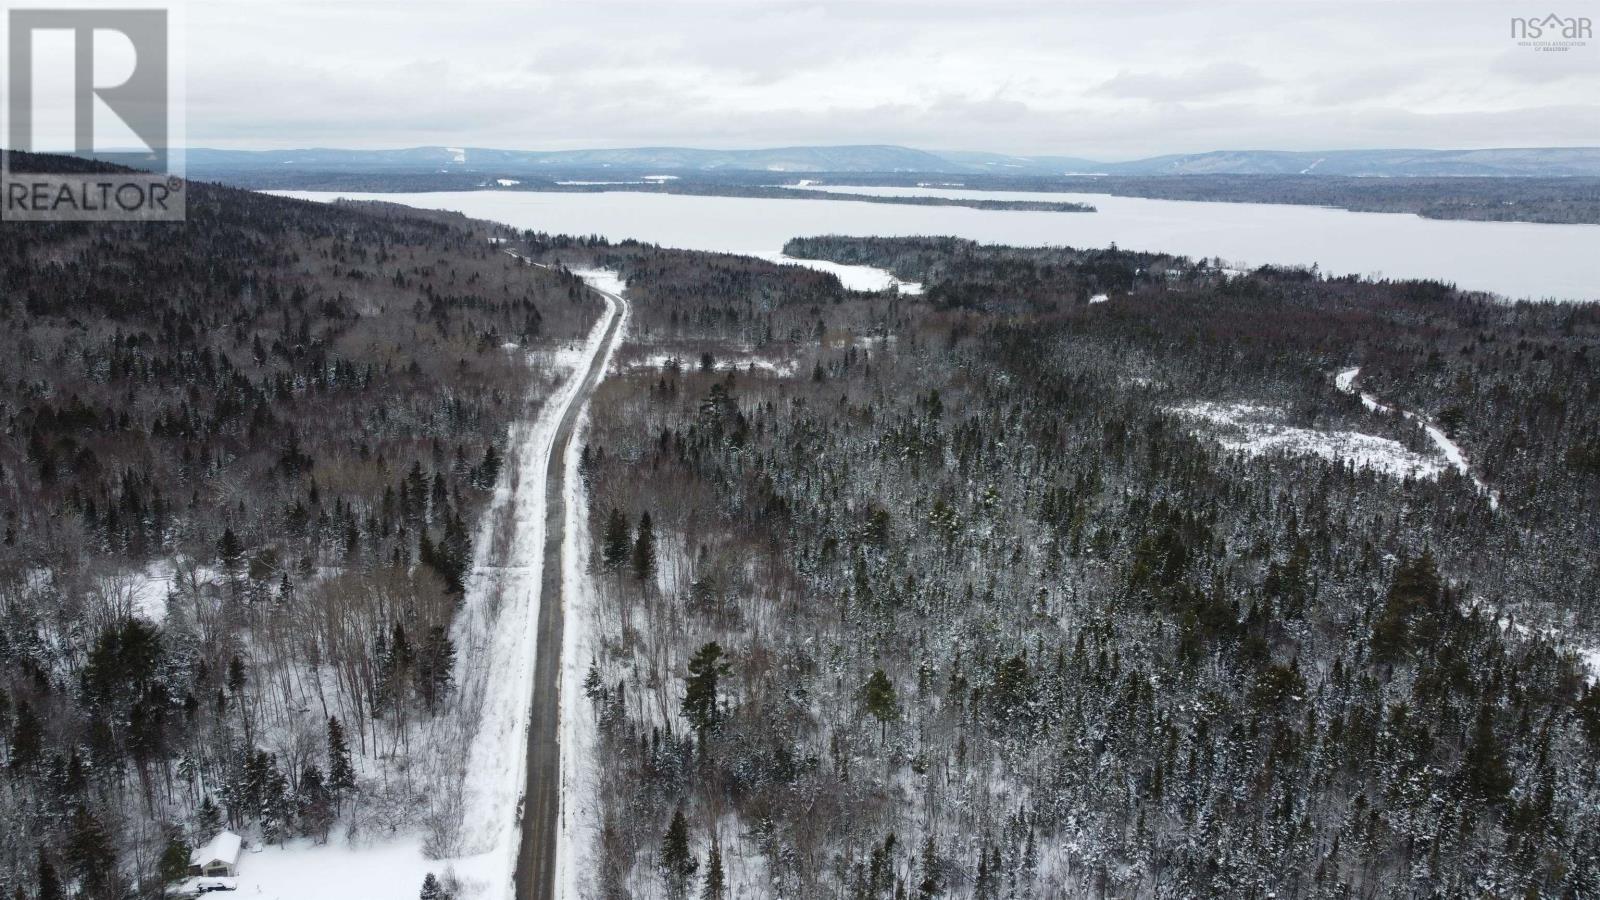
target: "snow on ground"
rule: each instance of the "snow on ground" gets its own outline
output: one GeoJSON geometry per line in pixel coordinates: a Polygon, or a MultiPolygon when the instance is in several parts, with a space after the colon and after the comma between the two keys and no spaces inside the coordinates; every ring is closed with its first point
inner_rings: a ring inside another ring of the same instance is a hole
{"type": "Polygon", "coordinates": [[[504,178],[495,179],[499,185],[503,187],[515,186],[521,184],[520,180],[504,178]]]}
{"type": "Polygon", "coordinates": [[[133,582],[129,589],[133,605],[133,612],[157,624],[165,621],[169,596],[173,588],[177,572],[177,565],[172,560],[158,560],[151,563],[142,571],[133,573],[133,582]]]}
{"type": "Polygon", "coordinates": [[[1462,614],[1486,611],[1491,615],[1500,631],[1524,638],[1537,636],[1555,645],[1557,649],[1573,653],[1587,674],[1587,679],[1590,684],[1600,683],[1600,647],[1570,642],[1568,635],[1562,628],[1549,626],[1531,627],[1514,619],[1512,615],[1502,613],[1490,602],[1482,598],[1473,598],[1470,602],[1461,604],[1462,614]]]}
{"type": "MultiPolygon", "coordinates": [[[[492,855],[491,880],[482,896],[499,897],[510,891],[519,835],[518,826],[526,775],[525,765],[544,542],[546,462],[551,452],[559,420],[581,387],[583,369],[578,365],[545,407],[519,447],[515,489],[506,506],[516,523],[507,566],[497,571],[475,570],[476,606],[470,598],[458,620],[458,647],[466,648],[463,637],[474,636],[481,652],[485,634],[490,642],[487,657],[462,649],[457,658],[465,661],[479,655],[479,664],[461,675],[475,679],[472,689],[480,699],[479,729],[469,749],[462,808],[462,848],[469,853],[492,855]]],[[[608,309],[589,333],[581,359],[591,358],[599,349],[615,309],[608,309]]],[[[487,528],[475,559],[488,559],[487,528]]]]}
{"type": "Polygon", "coordinates": [[[1092,296],[1089,300],[1090,304],[1106,303],[1109,299],[1108,294],[1101,293],[1092,296]]]}
{"type": "MultiPolygon", "coordinates": [[[[799,364],[797,360],[767,356],[751,353],[731,353],[713,350],[714,367],[718,371],[733,370],[739,372],[754,370],[780,377],[793,377],[798,371],[799,364]]],[[[658,353],[627,360],[621,367],[628,372],[666,370],[676,365],[684,371],[696,371],[700,366],[700,355],[696,353],[673,354],[669,353],[658,353]]]]}
{"type": "Polygon", "coordinates": [[[236,893],[212,895],[249,897],[253,900],[298,900],[368,898],[416,898],[425,875],[431,871],[441,878],[451,870],[465,887],[488,880],[487,858],[447,862],[424,859],[415,841],[402,840],[352,848],[337,835],[320,847],[303,838],[281,847],[251,848],[240,856],[236,893]]]}
{"type": "Polygon", "coordinates": [[[1201,403],[1172,408],[1179,416],[1213,425],[1214,436],[1224,448],[1254,456],[1275,454],[1312,455],[1401,478],[1435,478],[1443,468],[1440,461],[1415,453],[1394,440],[1352,431],[1331,431],[1305,428],[1281,423],[1281,410],[1271,407],[1248,404],[1201,403]]]}
{"type": "Polygon", "coordinates": [[[621,294],[626,288],[626,284],[616,271],[605,269],[575,269],[573,273],[598,290],[614,294],[621,294]]]}
{"type": "MultiPolygon", "coordinates": [[[[1404,419],[1418,423],[1452,468],[1472,482],[1480,495],[1486,498],[1492,511],[1499,509],[1499,494],[1474,473],[1463,451],[1443,430],[1423,416],[1406,410],[1396,410],[1380,402],[1374,394],[1364,392],[1359,395],[1363,406],[1370,411],[1388,414],[1398,412],[1404,419]]],[[[1341,370],[1335,377],[1335,387],[1344,393],[1352,393],[1356,390],[1354,381],[1359,377],[1360,367],[1341,370]]]]}
{"type": "Polygon", "coordinates": [[[757,258],[784,265],[798,265],[835,275],[847,289],[874,292],[894,288],[901,294],[915,295],[924,292],[921,283],[901,281],[885,269],[864,265],[849,265],[823,260],[792,257],[780,252],[754,253],[757,258]]]}
{"type": "Polygon", "coordinates": [[[379,843],[347,840],[342,829],[320,848],[304,840],[245,854],[240,865],[240,893],[252,896],[300,900],[364,897],[402,898],[415,896],[427,871],[442,877],[450,870],[461,879],[461,900],[500,900],[511,897],[526,771],[526,749],[542,562],[546,465],[560,418],[581,386],[582,362],[597,352],[612,314],[609,309],[592,328],[581,351],[571,347],[529,354],[531,364],[563,365],[560,383],[533,419],[512,425],[507,465],[475,536],[475,566],[451,634],[458,650],[455,676],[458,698],[449,721],[442,715],[432,723],[449,741],[451,772],[433,783],[434,808],[450,818],[448,858],[428,859],[423,852],[425,834],[413,831],[379,843]],[[509,546],[500,547],[498,525],[509,529],[509,546]]]}
{"type": "Polygon", "coordinates": [[[1600,647],[1584,647],[1577,650],[1580,658],[1589,672],[1589,680],[1592,685],[1600,680],[1600,647]]]}
{"type": "MultiPolygon", "coordinates": [[[[592,895],[587,889],[596,869],[593,857],[601,829],[597,803],[600,773],[596,765],[599,744],[598,723],[593,707],[584,695],[583,682],[591,660],[599,658],[601,635],[598,597],[589,576],[588,558],[590,553],[586,490],[578,469],[589,417],[586,410],[578,421],[565,455],[565,542],[562,550],[564,615],[560,735],[562,751],[561,828],[558,840],[556,881],[561,896],[574,899],[592,895]]],[[[611,357],[626,335],[628,320],[625,306],[617,340],[607,355],[600,378],[610,369],[611,357]]],[[[605,291],[616,274],[600,270],[581,277],[605,291]]]]}

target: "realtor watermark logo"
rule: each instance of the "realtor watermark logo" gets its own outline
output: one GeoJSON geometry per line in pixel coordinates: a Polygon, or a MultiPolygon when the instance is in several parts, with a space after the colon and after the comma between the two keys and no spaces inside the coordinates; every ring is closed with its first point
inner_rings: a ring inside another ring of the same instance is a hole
{"type": "Polygon", "coordinates": [[[4,127],[7,150],[0,161],[0,220],[13,221],[182,221],[187,210],[175,102],[171,17],[168,9],[48,7],[6,9],[4,127]],[[28,153],[67,153],[127,168],[81,165],[33,156],[28,153]]]}
{"type": "Polygon", "coordinates": [[[1584,47],[1593,37],[1593,23],[1589,17],[1564,17],[1553,13],[1542,17],[1514,17],[1510,19],[1510,36],[1519,46],[1542,52],[1565,52],[1584,47]]]}

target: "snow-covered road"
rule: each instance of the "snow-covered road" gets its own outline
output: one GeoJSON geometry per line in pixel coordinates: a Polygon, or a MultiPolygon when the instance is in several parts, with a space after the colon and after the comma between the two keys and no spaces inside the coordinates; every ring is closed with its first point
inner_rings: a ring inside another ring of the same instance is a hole
{"type": "Polygon", "coordinates": [[[582,580],[581,569],[568,578],[569,561],[577,558],[573,545],[585,535],[581,527],[568,528],[580,499],[567,478],[575,445],[572,439],[589,396],[604,375],[621,337],[628,308],[613,272],[587,271],[578,273],[605,301],[609,309],[598,327],[604,330],[581,370],[580,384],[565,406],[544,458],[540,574],[537,628],[532,654],[531,702],[526,720],[526,768],[513,882],[514,896],[521,900],[551,900],[559,895],[560,853],[563,816],[562,742],[563,686],[563,658],[567,591],[582,580]]]}

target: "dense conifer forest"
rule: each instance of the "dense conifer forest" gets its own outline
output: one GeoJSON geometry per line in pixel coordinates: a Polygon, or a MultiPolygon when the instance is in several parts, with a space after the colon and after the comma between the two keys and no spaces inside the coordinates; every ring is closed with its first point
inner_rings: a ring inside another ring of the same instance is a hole
{"type": "Polygon", "coordinates": [[[1587,897],[1600,890],[1596,837],[1600,693],[1593,685],[1600,539],[1600,308],[1506,303],[1432,283],[1331,280],[1303,270],[1226,271],[1208,262],[1120,251],[1020,250],[947,239],[821,238],[791,241],[787,254],[879,266],[926,287],[922,295],[843,293],[815,273],[733,258],[530,237],[535,251],[619,267],[637,316],[622,375],[602,386],[584,459],[602,640],[585,685],[603,741],[598,892],[605,897],[1587,897]],[[1400,473],[1348,449],[1371,446],[1408,463],[1400,473]]]}

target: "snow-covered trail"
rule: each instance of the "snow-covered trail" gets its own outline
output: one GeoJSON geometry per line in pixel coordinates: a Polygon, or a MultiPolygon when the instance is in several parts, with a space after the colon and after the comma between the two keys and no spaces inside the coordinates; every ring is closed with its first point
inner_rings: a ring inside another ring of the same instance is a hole
{"type": "Polygon", "coordinates": [[[483,896],[492,900],[511,896],[525,810],[530,718],[535,687],[548,523],[547,495],[552,464],[565,456],[557,453],[593,383],[595,368],[611,357],[625,306],[617,296],[606,296],[607,309],[585,340],[578,363],[533,421],[513,427],[510,464],[479,533],[475,556],[478,563],[454,631],[459,649],[458,679],[466,702],[464,712],[479,724],[467,750],[461,805],[461,856],[478,857],[471,869],[486,875],[483,896]]]}
{"type": "MultiPolygon", "coordinates": [[[[1419,423],[1427,435],[1447,461],[1458,473],[1472,481],[1480,495],[1486,498],[1492,510],[1498,510],[1499,494],[1474,473],[1462,449],[1441,429],[1427,418],[1406,410],[1396,410],[1382,403],[1371,393],[1361,392],[1360,397],[1363,404],[1369,411],[1385,413],[1398,413],[1407,420],[1419,423]]],[[[1352,393],[1356,392],[1355,381],[1361,372],[1358,366],[1339,371],[1335,376],[1335,387],[1342,392],[1352,393]]]]}

